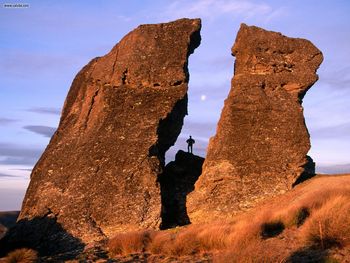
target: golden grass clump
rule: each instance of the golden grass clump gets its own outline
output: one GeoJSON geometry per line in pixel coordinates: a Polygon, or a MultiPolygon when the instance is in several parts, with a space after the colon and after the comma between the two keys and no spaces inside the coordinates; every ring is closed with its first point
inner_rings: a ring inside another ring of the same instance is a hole
{"type": "Polygon", "coordinates": [[[235,263],[273,263],[286,262],[286,255],[282,254],[283,249],[274,244],[273,245],[265,243],[264,241],[257,239],[252,241],[249,243],[245,243],[241,245],[243,246],[228,249],[214,254],[213,259],[213,263],[228,263],[226,262],[235,263]]]}
{"type": "Polygon", "coordinates": [[[38,262],[38,255],[36,251],[31,249],[25,248],[20,248],[22,249],[17,249],[9,253],[5,258],[3,262],[6,263],[33,263],[38,262]]]}
{"type": "Polygon", "coordinates": [[[306,245],[313,246],[317,246],[318,248],[325,249],[329,248],[333,246],[344,247],[350,245],[350,195],[339,195],[341,196],[336,196],[330,199],[321,207],[317,210],[313,212],[312,216],[308,220],[303,227],[301,231],[301,235],[306,245]]]}
{"type": "Polygon", "coordinates": [[[153,237],[153,238],[148,247],[149,252],[150,252],[153,254],[166,254],[163,252],[167,251],[170,251],[169,248],[172,243],[176,235],[169,233],[169,231],[159,231],[161,232],[157,232],[153,237]]]}
{"type": "Polygon", "coordinates": [[[107,245],[109,252],[112,256],[121,255],[125,255],[133,253],[138,253],[146,251],[147,247],[151,241],[154,234],[154,231],[148,231],[143,230],[139,231],[136,231],[123,233],[119,233],[109,240],[107,245]]]}

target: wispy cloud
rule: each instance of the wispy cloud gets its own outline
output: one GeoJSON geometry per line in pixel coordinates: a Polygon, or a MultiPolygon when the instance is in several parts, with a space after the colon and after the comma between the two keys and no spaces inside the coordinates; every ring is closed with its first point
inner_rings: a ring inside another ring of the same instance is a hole
{"type": "Polygon", "coordinates": [[[0,64],[1,75],[13,75],[19,77],[24,77],[31,76],[34,74],[38,74],[42,75],[48,73],[59,72],[63,69],[67,68],[71,65],[73,65],[81,63],[82,58],[75,56],[68,56],[56,54],[46,54],[42,52],[34,51],[11,50],[6,53],[1,51],[0,54],[2,57],[0,64]]]}
{"type": "Polygon", "coordinates": [[[249,1],[227,0],[199,0],[193,1],[177,0],[172,3],[168,8],[163,16],[175,18],[184,17],[199,17],[203,18],[212,19],[220,17],[220,15],[224,15],[228,14],[233,15],[243,15],[246,17],[248,17],[267,14],[272,12],[272,8],[268,5],[264,3],[256,3],[249,1]]]}
{"type": "Polygon", "coordinates": [[[323,73],[321,70],[320,77],[320,82],[323,82],[329,85],[330,87],[340,89],[349,89],[350,87],[350,65],[346,67],[341,68],[329,69],[323,73]]]}
{"type": "Polygon", "coordinates": [[[208,141],[211,136],[215,133],[216,125],[218,125],[214,122],[203,122],[185,121],[185,126],[183,131],[181,135],[182,137],[191,135],[203,141],[208,141]]]}
{"type": "MultiPolygon", "coordinates": [[[[61,110],[59,108],[49,107],[32,107],[34,108],[30,108],[26,110],[26,111],[42,114],[48,114],[59,115],[61,114],[61,110]]],[[[0,122],[1,124],[1,120],[0,122]]]]}
{"type": "Polygon", "coordinates": [[[40,155],[42,151],[41,149],[33,148],[28,148],[14,144],[6,143],[0,143],[0,156],[19,157],[36,157],[40,155]]]}
{"type": "Polygon", "coordinates": [[[1,118],[0,116],[0,125],[7,125],[17,121],[16,119],[5,118],[1,118]]]}
{"type": "Polygon", "coordinates": [[[350,138],[350,122],[346,122],[348,123],[345,123],[329,126],[316,129],[310,129],[310,134],[311,132],[314,137],[314,138],[321,139],[328,139],[335,138],[340,139],[350,138]]]}
{"type": "Polygon", "coordinates": [[[15,168],[17,169],[12,169],[10,170],[21,171],[27,171],[31,172],[33,170],[30,168],[15,168]]]}
{"type": "Polygon", "coordinates": [[[30,125],[22,127],[27,130],[50,138],[54,133],[56,129],[57,128],[47,126],[37,125],[30,125]]]}
{"type": "Polygon", "coordinates": [[[6,143],[0,143],[0,164],[9,165],[33,165],[38,159],[42,153],[43,149],[34,148],[30,148],[14,144],[6,143]]]}
{"type": "Polygon", "coordinates": [[[20,176],[7,174],[1,173],[0,174],[0,178],[5,178],[14,177],[18,177],[20,176]]]}

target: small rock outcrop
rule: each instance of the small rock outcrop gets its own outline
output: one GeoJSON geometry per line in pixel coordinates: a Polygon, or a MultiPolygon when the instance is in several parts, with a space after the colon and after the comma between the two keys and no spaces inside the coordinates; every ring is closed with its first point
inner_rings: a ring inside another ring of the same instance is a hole
{"type": "Polygon", "coordinates": [[[287,37],[277,32],[272,32],[253,26],[242,24],[231,52],[236,58],[231,90],[225,102],[217,128],[216,135],[210,139],[206,158],[203,167],[203,172],[195,186],[195,190],[189,196],[188,212],[192,222],[198,222],[229,217],[239,211],[248,209],[268,197],[283,193],[298,183],[314,175],[314,164],[311,158],[306,155],[310,148],[309,134],[305,124],[301,103],[306,92],[318,79],[316,71],[323,59],[322,53],[308,40],[287,37]]]}
{"type": "Polygon", "coordinates": [[[107,55],[94,59],[78,73],[73,82],[65,102],[59,126],[42,156],[34,168],[19,218],[20,222],[40,222],[49,219],[70,235],[84,243],[99,240],[120,231],[132,230],[140,228],[159,228],[161,221],[161,196],[158,178],[164,167],[164,154],[175,142],[181,130],[184,117],[187,113],[187,94],[189,75],[187,67],[189,56],[200,43],[200,33],[201,23],[199,19],[181,19],[170,23],[142,25],[125,36],[107,55]]]}
{"type": "Polygon", "coordinates": [[[204,158],[179,150],[175,157],[175,161],[168,163],[165,167],[163,174],[158,178],[161,186],[162,210],[162,218],[161,229],[165,229],[173,227],[185,225],[191,223],[187,214],[186,201],[187,195],[194,190],[194,185],[198,178],[202,172],[202,167],[204,160],[204,158]]]}

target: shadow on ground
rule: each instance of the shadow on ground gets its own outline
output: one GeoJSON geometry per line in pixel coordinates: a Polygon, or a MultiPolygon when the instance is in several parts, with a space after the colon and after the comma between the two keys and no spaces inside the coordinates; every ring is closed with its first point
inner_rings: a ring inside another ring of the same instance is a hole
{"type": "Polygon", "coordinates": [[[70,252],[68,257],[73,258],[81,252],[84,246],[82,242],[65,231],[61,225],[57,221],[55,217],[46,216],[42,217],[37,217],[30,220],[24,219],[17,222],[6,234],[0,241],[0,257],[5,256],[8,252],[18,248],[22,248],[24,247],[37,250],[41,256],[50,255],[54,255],[62,253],[70,252]]]}
{"type": "Polygon", "coordinates": [[[317,249],[309,247],[307,247],[298,250],[292,253],[286,261],[286,262],[291,263],[315,263],[332,262],[327,260],[329,259],[328,251],[326,250],[317,249]]]}

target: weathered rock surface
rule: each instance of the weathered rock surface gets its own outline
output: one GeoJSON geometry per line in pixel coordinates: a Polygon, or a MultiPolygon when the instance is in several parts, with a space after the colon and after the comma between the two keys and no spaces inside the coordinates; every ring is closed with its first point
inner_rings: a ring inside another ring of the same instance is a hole
{"type": "Polygon", "coordinates": [[[236,57],[234,74],[231,90],[225,102],[215,136],[211,138],[203,168],[203,172],[195,186],[195,190],[189,196],[188,212],[192,222],[197,222],[229,217],[239,211],[248,209],[267,197],[282,193],[314,174],[314,165],[311,158],[306,155],[310,148],[309,134],[305,125],[301,103],[306,92],[318,79],[316,71],[323,59],[322,53],[308,40],[287,37],[275,32],[267,31],[257,27],[242,24],[231,52],[236,57]]]}
{"type": "Polygon", "coordinates": [[[159,181],[161,186],[162,208],[162,220],[161,229],[165,229],[173,227],[185,225],[191,223],[187,214],[186,201],[187,195],[194,190],[194,185],[200,175],[201,175],[204,158],[179,150],[175,157],[175,161],[170,162],[165,166],[164,171],[159,178],[159,181]]]}
{"type": "Polygon", "coordinates": [[[161,222],[161,196],[159,184],[157,180],[164,166],[164,155],[168,148],[174,144],[181,130],[184,117],[187,113],[187,93],[189,76],[187,66],[189,56],[200,43],[200,32],[201,23],[199,19],[181,19],[170,23],[140,26],[125,36],[107,55],[94,59],[79,72],[73,82],[65,102],[59,126],[45,151],[32,172],[30,184],[25,197],[19,219],[24,222],[48,218],[72,236],[85,243],[103,238],[119,231],[141,228],[158,228],[161,222]]]}

